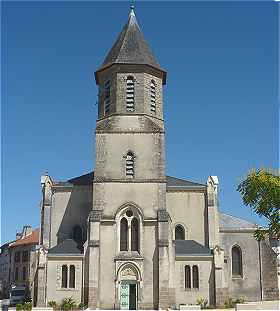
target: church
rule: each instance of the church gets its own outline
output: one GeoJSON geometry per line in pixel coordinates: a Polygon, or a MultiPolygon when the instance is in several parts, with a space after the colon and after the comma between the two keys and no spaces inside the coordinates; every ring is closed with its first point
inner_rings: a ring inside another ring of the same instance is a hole
{"type": "Polygon", "coordinates": [[[218,195],[219,181],[217,176],[209,176],[205,183],[198,183],[166,175],[165,148],[165,130],[163,112],[163,89],[167,81],[167,73],[158,63],[140,29],[132,8],[128,20],[102,64],[95,73],[95,80],[99,91],[98,110],[95,132],[96,156],[93,172],[64,181],[57,181],[46,175],[41,177],[42,190],[39,258],[35,293],[37,306],[46,306],[51,301],[61,302],[64,298],[71,297],[78,303],[82,303],[92,309],[121,309],[125,310],[178,308],[185,304],[197,304],[198,299],[203,299],[213,306],[223,305],[229,298],[253,301],[279,299],[277,258],[268,241],[257,242],[253,236],[256,225],[242,219],[222,213],[218,210],[218,195]]]}

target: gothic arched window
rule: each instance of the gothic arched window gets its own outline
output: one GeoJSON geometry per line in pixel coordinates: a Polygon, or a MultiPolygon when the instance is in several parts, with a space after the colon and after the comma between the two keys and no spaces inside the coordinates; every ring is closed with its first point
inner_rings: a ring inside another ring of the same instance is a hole
{"type": "Polygon", "coordinates": [[[120,251],[127,251],[128,249],[128,222],[126,218],[122,218],[120,224],[120,251]]]}
{"type": "Polygon", "coordinates": [[[198,265],[197,267],[196,265],[192,267],[192,271],[193,283],[193,288],[194,288],[198,289],[199,287],[199,274],[198,265]]]}
{"type": "Polygon", "coordinates": [[[111,91],[110,81],[108,81],[105,83],[104,92],[104,109],[105,115],[109,113],[110,112],[110,108],[111,98],[110,99],[111,93],[110,95],[111,91]]]}
{"type": "Polygon", "coordinates": [[[176,225],[175,230],[175,240],[185,240],[185,230],[183,226],[181,225],[176,225]]]}
{"type": "Polygon", "coordinates": [[[74,265],[70,265],[70,269],[69,282],[69,287],[71,288],[75,288],[75,267],[74,265]]]}
{"type": "Polygon", "coordinates": [[[134,251],[139,251],[139,226],[137,218],[134,217],[131,222],[131,250],[134,251]]]}
{"type": "Polygon", "coordinates": [[[62,278],[61,287],[63,288],[67,288],[68,278],[68,269],[67,265],[63,265],[62,268],[62,278]]]}
{"type": "Polygon", "coordinates": [[[151,80],[150,87],[150,97],[151,111],[155,113],[156,111],[156,88],[155,81],[153,80],[151,80]]]}
{"type": "Polygon", "coordinates": [[[232,276],[242,276],[242,252],[239,246],[238,247],[237,245],[232,247],[232,276]]]}
{"type": "Polygon", "coordinates": [[[134,177],[134,156],[132,152],[128,152],[126,156],[126,177],[134,177]]]}
{"type": "Polygon", "coordinates": [[[190,289],[191,287],[191,270],[189,265],[186,265],[185,268],[185,287],[186,289],[190,289]]]}
{"type": "Polygon", "coordinates": [[[132,76],[128,76],[126,82],[126,110],[130,112],[133,112],[134,110],[134,101],[135,103],[134,94],[134,78],[132,76]]]}

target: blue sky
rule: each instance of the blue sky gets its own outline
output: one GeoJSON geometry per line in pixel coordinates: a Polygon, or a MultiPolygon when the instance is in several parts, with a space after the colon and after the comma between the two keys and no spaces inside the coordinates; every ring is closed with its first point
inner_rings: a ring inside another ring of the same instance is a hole
{"type": "MultiPolygon", "coordinates": [[[[218,175],[220,182],[220,210],[255,222],[264,223],[244,206],[236,189],[239,182],[251,168],[267,167],[275,169],[278,165],[278,105],[277,101],[278,39],[278,11],[275,2],[137,2],[136,7],[136,16],[145,36],[161,65],[168,72],[164,95],[164,106],[166,125],[167,174],[200,182],[206,182],[208,175],[218,175]]],[[[93,73],[102,62],[128,17],[129,2],[50,2],[2,2],[2,99],[1,113],[2,119],[2,174],[1,187],[2,223],[1,230],[3,242],[14,238],[16,230],[27,224],[39,227],[40,177],[47,170],[54,180],[64,180],[92,171],[94,164],[94,130],[97,113],[96,101],[97,93],[93,73]]]]}

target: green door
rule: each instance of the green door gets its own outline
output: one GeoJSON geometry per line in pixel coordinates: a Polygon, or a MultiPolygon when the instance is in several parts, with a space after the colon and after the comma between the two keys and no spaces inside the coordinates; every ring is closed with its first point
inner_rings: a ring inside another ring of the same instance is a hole
{"type": "Polygon", "coordinates": [[[131,281],[123,281],[122,283],[121,281],[120,294],[120,309],[123,310],[136,310],[137,304],[137,286],[135,282],[131,281]]]}
{"type": "Polygon", "coordinates": [[[129,310],[129,284],[127,283],[122,282],[121,284],[120,291],[120,309],[123,310],[129,310]]]}

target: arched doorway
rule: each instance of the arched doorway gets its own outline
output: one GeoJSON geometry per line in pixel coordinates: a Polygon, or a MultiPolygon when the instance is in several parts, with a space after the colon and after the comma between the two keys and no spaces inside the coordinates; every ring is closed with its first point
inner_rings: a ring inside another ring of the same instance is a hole
{"type": "Polygon", "coordinates": [[[130,263],[126,264],[125,264],[120,268],[118,276],[119,290],[119,305],[121,310],[136,310],[137,308],[139,288],[139,273],[137,268],[134,264],[130,263]]]}

